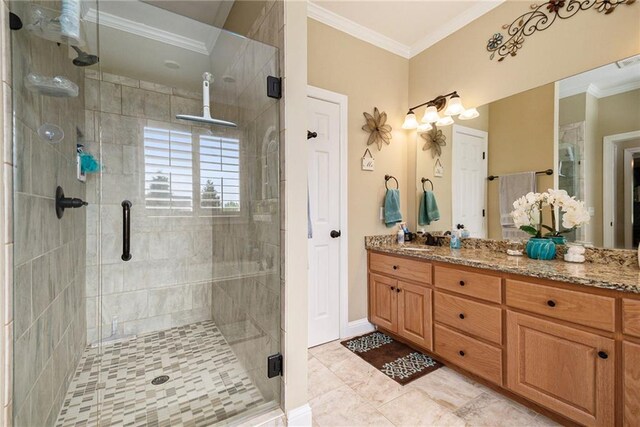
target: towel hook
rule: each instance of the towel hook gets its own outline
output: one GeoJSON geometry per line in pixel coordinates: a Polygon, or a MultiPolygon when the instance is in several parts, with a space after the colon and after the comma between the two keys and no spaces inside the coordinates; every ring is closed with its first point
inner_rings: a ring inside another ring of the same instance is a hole
{"type": "Polygon", "coordinates": [[[421,180],[423,191],[428,191],[425,188],[425,183],[428,182],[429,182],[431,186],[431,190],[432,192],[434,190],[434,186],[432,181],[429,179],[423,177],[421,180]]]}
{"type": "Polygon", "coordinates": [[[396,188],[399,189],[399,184],[397,179],[393,176],[387,174],[384,178],[385,178],[385,186],[388,191],[388,182],[391,178],[392,179],[396,182],[396,188]]]}

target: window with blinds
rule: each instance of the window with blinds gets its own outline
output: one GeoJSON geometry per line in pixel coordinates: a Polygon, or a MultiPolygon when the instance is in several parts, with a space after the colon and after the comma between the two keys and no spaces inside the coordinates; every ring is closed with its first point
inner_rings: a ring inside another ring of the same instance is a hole
{"type": "Polygon", "coordinates": [[[239,140],[208,135],[194,135],[189,132],[151,127],[144,127],[145,183],[145,202],[147,209],[183,214],[191,212],[207,215],[236,215],[240,213],[241,202],[240,187],[240,159],[239,140]]]}
{"type": "Polygon", "coordinates": [[[193,211],[194,202],[193,197],[193,146],[191,133],[187,132],[151,127],[144,127],[145,178],[145,200],[147,209],[156,209],[182,211],[193,211]]]}
{"type": "Polygon", "coordinates": [[[208,209],[215,213],[231,214],[240,212],[240,152],[238,139],[224,138],[206,135],[201,135],[199,139],[200,183],[200,208],[208,209]]]}

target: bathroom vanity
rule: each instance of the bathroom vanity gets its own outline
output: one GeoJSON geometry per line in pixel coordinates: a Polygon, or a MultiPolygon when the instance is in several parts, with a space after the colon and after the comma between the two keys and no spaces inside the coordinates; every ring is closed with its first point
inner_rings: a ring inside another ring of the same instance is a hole
{"type": "Polygon", "coordinates": [[[368,310],[370,322],[386,333],[434,356],[449,366],[533,408],[540,410],[564,423],[600,426],[640,426],[640,272],[637,267],[626,267],[610,263],[569,264],[561,261],[537,261],[485,249],[464,249],[453,251],[447,247],[403,246],[387,243],[373,243],[368,239],[368,310]]]}

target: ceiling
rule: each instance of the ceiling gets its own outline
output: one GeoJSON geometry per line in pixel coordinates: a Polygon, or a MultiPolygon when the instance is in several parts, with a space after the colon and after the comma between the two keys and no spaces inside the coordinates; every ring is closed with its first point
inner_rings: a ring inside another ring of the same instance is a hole
{"type": "Polygon", "coordinates": [[[559,82],[559,97],[562,98],[586,92],[598,98],[610,96],[626,92],[640,88],[640,55],[625,61],[618,61],[628,63],[629,64],[621,68],[615,63],[609,64],[574,76],[564,79],[559,82]]]}
{"type": "Polygon", "coordinates": [[[412,57],[501,4],[505,0],[433,0],[411,1],[402,0],[388,1],[362,0],[309,0],[308,13],[310,17],[375,45],[407,58],[412,57]]]}
{"type": "Polygon", "coordinates": [[[85,22],[84,29],[87,43],[85,49],[100,56],[100,69],[106,72],[137,79],[198,92],[202,86],[202,76],[205,71],[213,73],[215,80],[213,86],[214,91],[223,96],[230,87],[221,80],[228,71],[229,65],[246,40],[201,21],[222,22],[226,20],[232,2],[227,1],[209,2],[205,8],[202,2],[187,1],[183,2],[101,0],[99,10],[90,9],[83,18],[85,22]],[[195,20],[180,13],[194,14],[198,5],[203,12],[202,19],[195,20]],[[168,68],[164,61],[172,61],[180,65],[178,69],[168,68]],[[99,33],[96,25],[99,21],[99,33]]]}

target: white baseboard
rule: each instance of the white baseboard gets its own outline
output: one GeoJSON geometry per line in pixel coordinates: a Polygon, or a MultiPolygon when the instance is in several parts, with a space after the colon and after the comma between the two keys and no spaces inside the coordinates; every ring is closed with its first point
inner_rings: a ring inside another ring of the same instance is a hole
{"type": "Polygon", "coordinates": [[[287,412],[287,426],[304,427],[312,427],[312,410],[308,403],[304,405],[287,412]]]}
{"type": "Polygon", "coordinates": [[[363,318],[358,320],[349,322],[344,330],[341,338],[343,339],[364,334],[375,331],[374,325],[369,322],[367,318],[363,318]]]}

